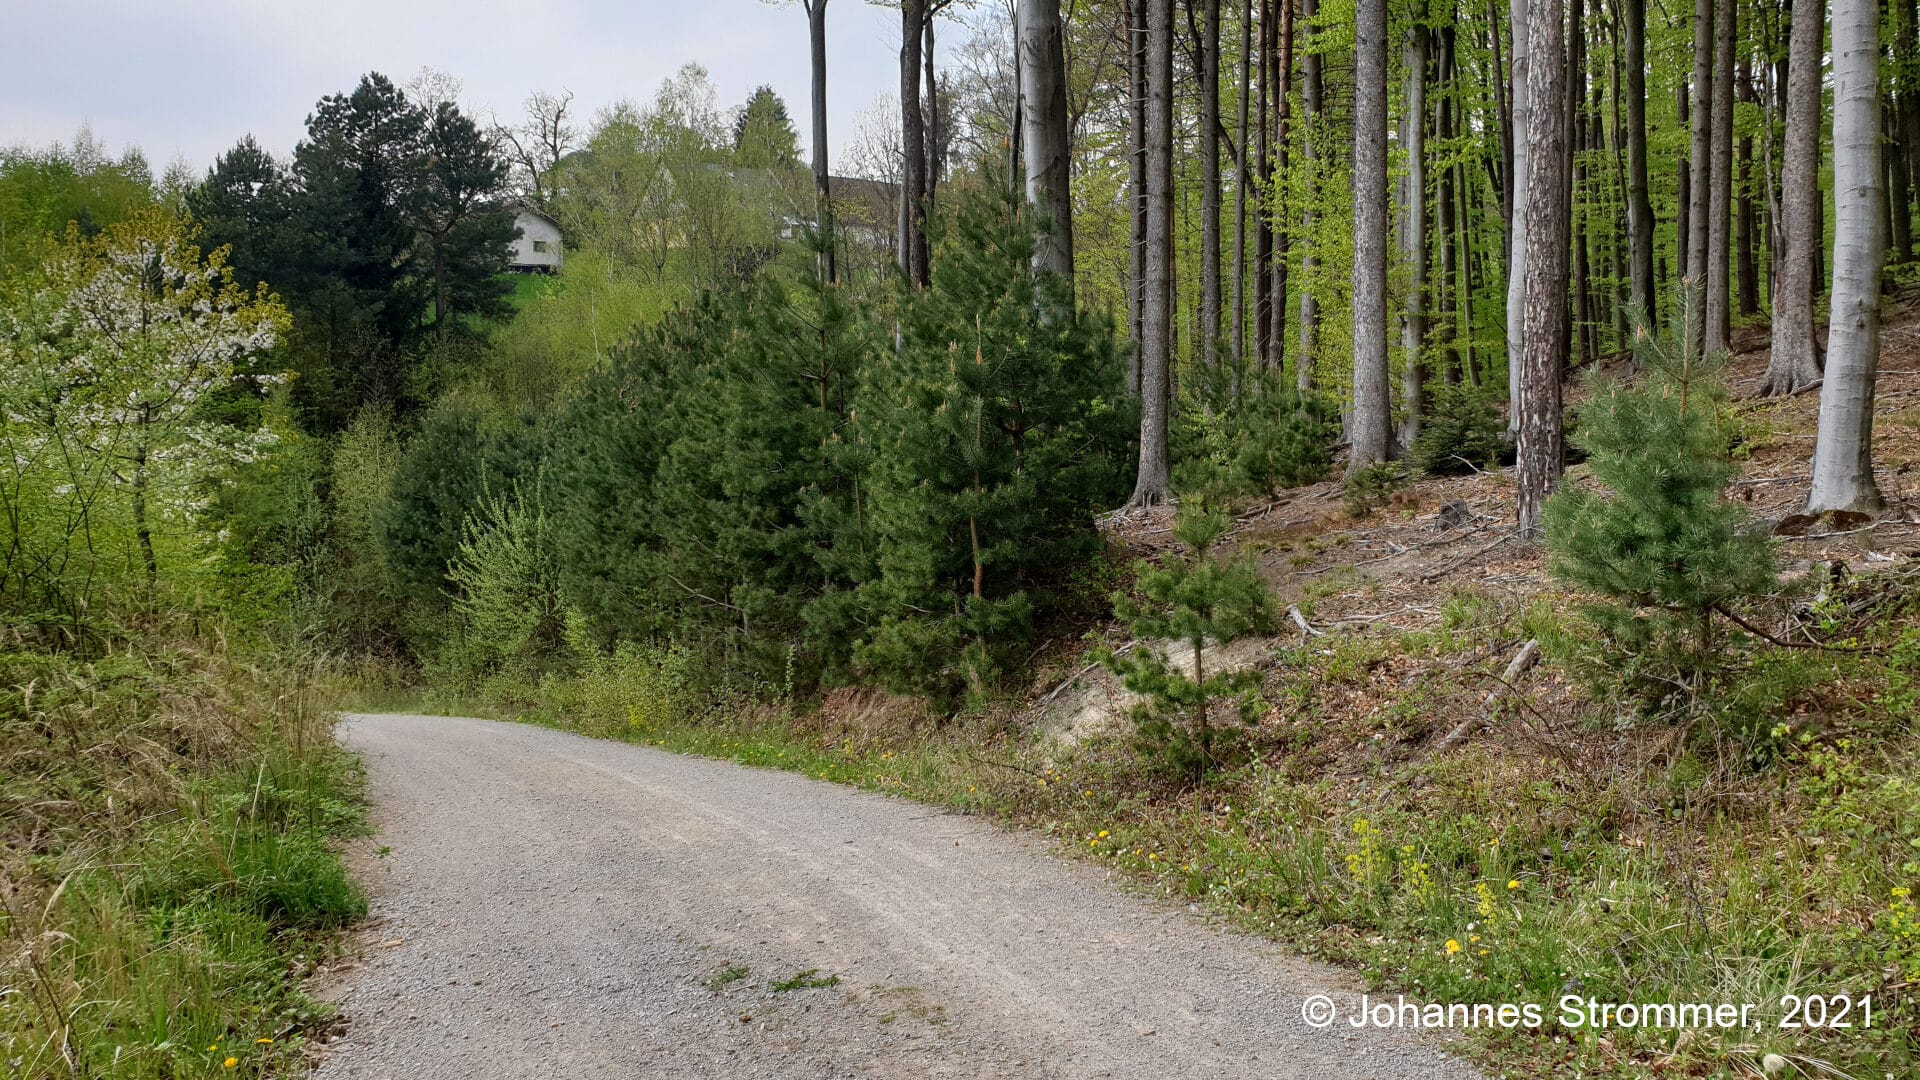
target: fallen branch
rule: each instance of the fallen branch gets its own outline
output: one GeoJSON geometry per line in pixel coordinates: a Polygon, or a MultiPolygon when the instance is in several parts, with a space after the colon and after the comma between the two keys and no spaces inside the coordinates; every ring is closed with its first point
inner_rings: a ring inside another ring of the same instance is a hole
{"type": "Polygon", "coordinates": [[[1721,605],[1715,605],[1713,609],[1743,629],[1779,647],[1881,656],[1887,655],[1885,649],[1869,647],[1850,647],[1829,645],[1817,642],[1793,642],[1779,638],[1758,627],[1721,605]]]}
{"type": "Polygon", "coordinates": [[[1297,605],[1290,605],[1286,613],[1289,619],[1301,630],[1303,643],[1310,637],[1323,637],[1327,636],[1324,632],[1316,629],[1311,626],[1300,611],[1297,605]]]}
{"type": "Polygon", "coordinates": [[[1479,728],[1491,720],[1493,708],[1504,694],[1510,691],[1514,682],[1537,662],[1539,654],[1539,643],[1537,638],[1526,641],[1510,662],[1495,688],[1489,692],[1483,702],[1481,711],[1459,725],[1445,736],[1435,747],[1435,753],[1444,752],[1466,738],[1479,728]]]}
{"type": "Polygon", "coordinates": [[[1487,545],[1469,553],[1460,559],[1429,572],[1420,579],[1423,583],[1429,583],[1478,558],[1487,554],[1510,540],[1516,538],[1517,533],[1509,532],[1487,545]]]}

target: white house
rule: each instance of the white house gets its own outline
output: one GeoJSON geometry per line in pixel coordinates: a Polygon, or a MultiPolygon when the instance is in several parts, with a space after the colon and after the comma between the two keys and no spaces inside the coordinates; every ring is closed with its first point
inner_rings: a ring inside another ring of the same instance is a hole
{"type": "Polygon", "coordinates": [[[520,230],[520,236],[513,241],[511,271],[519,273],[555,273],[563,264],[562,236],[559,225],[553,218],[530,206],[521,205],[516,207],[516,224],[520,230]]]}

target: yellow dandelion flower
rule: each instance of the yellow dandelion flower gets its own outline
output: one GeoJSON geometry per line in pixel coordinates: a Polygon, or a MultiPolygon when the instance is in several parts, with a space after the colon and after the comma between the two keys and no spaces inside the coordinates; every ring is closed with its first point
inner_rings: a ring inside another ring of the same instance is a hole
{"type": "Polygon", "coordinates": [[[1469,941],[1472,943],[1476,943],[1480,942],[1481,938],[1479,934],[1470,935],[1469,941]]]}
{"type": "Polygon", "coordinates": [[[219,1050],[219,1043],[217,1042],[208,1046],[207,1049],[210,1053],[219,1050]]]}
{"type": "Polygon", "coordinates": [[[1507,883],[1507,888],[1510,890],[1517,890],[1521,884],[1518,879],[1510,879],[1507,883]]]}
{"type": "Polygon", "coordinates": [[[275,1040],[271,1038],[259,1038],[255,1040],[255,1045],[272,1045],[275,1040]]]}
{"type": "Polygon", "coordinates": [[[1092,797],[1093,793],[1090,789],[1083,791],[1083,797],[1092,797]]]}
{"type": "Polygon", "coordinates": [[[223,1062],[223,1067],[227,1069],[231,1069],[236,1068],[239,1062],[237,1057],[229,1056],[223,1062]]]}
{"type": "Polygon", "coordinates": [[[1105,830],[1101,830],[1098,834],[1099,838],[1104,839],[1109,837],[1109,831],[1105,830]]]}
{"type": "Polygon", "coordinates": [[[1450,956],[1457,954],[1463,949],[1458,940],[1449,938],[1444,946],[1446,954],[1450,956]]]}

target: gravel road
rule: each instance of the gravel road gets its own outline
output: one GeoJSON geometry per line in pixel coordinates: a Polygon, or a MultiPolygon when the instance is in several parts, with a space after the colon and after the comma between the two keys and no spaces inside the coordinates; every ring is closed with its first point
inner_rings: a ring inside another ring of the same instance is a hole
{"type": "Polygon", "coordinates": [[[318,1067],[320,1078],[435,1078],[1242,1077],[1359,1080],[1477,1076],[1422,1037],[1349,1026],[1344,1014],[1360,989],[1349,975],[1296,958],[1274,945],[1212,927],[1183,906],[1125,895],[1095,866],[1050,854],[1045,844],[981,821],[809,779],[516,724],[404,715],[354,715],[342,727],[346,742],[366,757],[381,857],[362,860],[375,911],[365,962],[320,987],[341,1003],[348,1026],[318,1067]],[[1333,1027],[1315,1031],[1300,1019],[1305,996],[1330,993],[1344,1013],[1333,1027]],[[815,985],[775,992],[773,984],[805,973],[815,985]]]}

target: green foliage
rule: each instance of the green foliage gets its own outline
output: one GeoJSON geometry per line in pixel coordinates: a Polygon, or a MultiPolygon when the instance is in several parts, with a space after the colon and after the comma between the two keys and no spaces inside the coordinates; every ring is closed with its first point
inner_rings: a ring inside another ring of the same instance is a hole
{"type": "Polygon", "coordinates": [[[54,144],[48,148],[0,147],[0,271],[32,270],[44,254],[46,246],[58,241],[72,224],[81,237],[92,237],[105,227],[125,220],[134,210],[151,207],[155,201],[153,178],[147,161],[137,149],[129,149],[117,160],[110,159],[89,128],[82,126],[71,145],[54,144]]]}
{"type": "Polygon", "coordinates": [[[1222,557],[1213,550],[1230,525],[1227,515],[1190,498],[1177,513],[1174,535],[1192,550],[1189,559],[1162,567],[1141,563],[1133,595],[1124,592],[1114,595],[1114,613],[1142,644],[1127,654],[1102,649],[1096,657],[1132,691],[1149,697],[1135,715],[1141,750],[1198,783],[1217,762],[1210,712],[1216,699],[1237,696],[1241,719],[1252,719],[1258,670],[1207,671],[1206,644],[1224,645],[1249,634],[1269,632],[1273,625],[1271,597],[1250,556],[1222,557]],[[1188,655],[1174,661],[1163,639],[1183,645],[1188,655]]]}
{"type": "Polygon", "coordinates": [[[538,476],[515,484],[509,492],[487,491],[479,507],[463,522],[460,546],[447,573],[460,592],[453,603],[468,642],[460,659],[474,671],[509,670],[523,678],[536,679],[544,667],[565,655],[565,617],[559,593],[560,569],[544,498],[543,480],[538,476]]]}
{"type": "Polygon", "coordinates": [[[518,228],[500,200],[508,173],[489,136],[450,102],[424,108],[378,73],[369,73],[351,93],[323,97],[308,120],[308,133],[284,167],[248,138],[218,160],[204,182],[187,195],[187,204],[212,244],[231,245],[236,272],[245,283],[268,282],[294,311],[295,398],[311,431],[337,433],[366,402],[386,402],[404,415],[420,402],[412,377],[426,333],[448,330],[456,316],[502,318],[510,285],[502,278],[518,228]]]}
{"type": "Polygon", "coordinates": [[[762,85],[755,90],[735,118],[732,135],[734,164],[743,168],[789,170],[800,168],[799,141],[785,103],[770,86],[762,85]]]}
{"type": "Polygon", "coordinates": [[[1182,398],[1170,436],[1175,487],[1184,493],[1213,489],[1221,494],[1265,496],[1278,488],[1296,487],[1322,480],[1331,464],[1332,443],[1337,433],[1337,414],[1320,398],[1300,394],[1289,376],[1264,367],[1240,373],[1223,365],[1189,371],[1181,382],[1182,398]]]}
{"type": "MultiPolygon", "coordinates": [[[[1072,307],[1065,282],[1031,272],[1036,230],[1023,204],[991,184],[992,193],[969,192],[934,237],[941,254],[929,289],[908,294],[900,307],[900,351],[878,355],[862,374],[854,436],[862,454],[862,547],[871,557],[856,583],[852,659],[856,670],[884,685],[938,697],[981,686],[1024,645],[1043,598],[1034,586],[1091,557],[1099,547],[1092,516],[1123,498],[1129,471],[1127,439],[1134,421],[1123,401],[1120,350],[1107,324],[1072,307]]],[[[839,627],[817,627],[831,634],[822,644],[830,653],[842,647],[839,627]]]]}
{"type": "Polygon", "coordinates": [[[458,551],[466,521],[482,507],[487,491],[511,490],[515,481],[532,476],[540,459],[543,444],[538,430],[522,421],[497,422],[457,397],[444,403],[425,418],[419,431],[410,439],[394,472],[388,496],[372,511],[382,554],[400,592],[430,609],[443,608],[450,594],[447,572],[458,551]]]}
{"type": "Polygon", "coordinates": [[[1460,475],[1512,463],[1514,452],[1491,394],[1483,388],[1462,384],[1432,386],[1428,410],[1422,418],[1420,433],[1407,453],[1406,464],[1427,475],[1460,475]]]}
{"type": "Polygon", "coordinates": [[[1773,589],[1777,579],[1771,542],[1740,507],[1724,500],[1723,492],[1738,470],[1729,457],[1731,434],[1719,375],[1726,357],[1699,357],[1683,313],[1669,336],[1641,335],[1639,353],[1645,376],[1632,386],[1595,379],[1590,400],[1580,408],[1579,444],[1588,452],[1593,479],[1603,491],[1575,481],[1563,485],[1545,507],[1544,525],[1552,572],[1566,582],[1609,599],[1586,609],[1603,634],[1614,662],[1638,678],[1671,687],[1674,673],[1687,688],[1719,664],[1712,627],[1715,609],[1773,589]]]}
{"type": "Polygon", "coordinates": [[[1354,471],[1347,476],[1344,486],[1344,499],[1347,510],[1353,517],[1364,517],[1385,506],[1396,492],[1402,489],[1407,478],[1404,467],[1392,462],[1377,462],[1354,471]]]}

